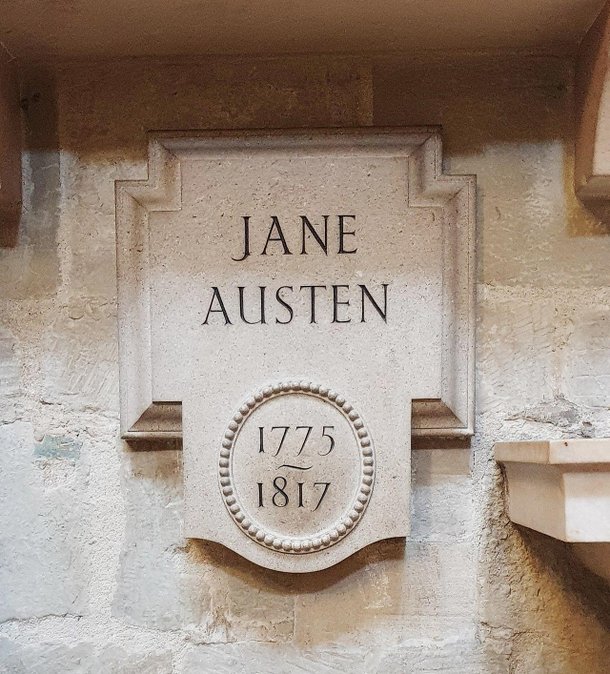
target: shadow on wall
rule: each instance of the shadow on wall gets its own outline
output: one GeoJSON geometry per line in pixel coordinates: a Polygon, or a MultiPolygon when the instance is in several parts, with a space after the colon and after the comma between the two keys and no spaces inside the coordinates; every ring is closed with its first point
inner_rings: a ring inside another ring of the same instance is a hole
{"type": "Polygon", "coordinates": [[[21,75],[21,108],[24,134],[22,156],[23,205],[15,241],[11,243],[12,248],[0,248],[0,285],[6,298],[19,299],[43,297],[53,297],[61,281],[57,239],[60,219],[61,180],[57,111],[58,98],[54,80],[54,74],[44,69],[35,69],[21,75]]]}
{"type": "Polygon", "coordinates": [[[221,568],[224,572],[250,583],[252,587],[260,587],[262,582],[269,590],[284,593],[288,592],[301,593],[316,592],[335,586],[350,576],[355,575],[373,563],[385,561],[404,561],[406,553],[404,539],[391,539],[375,543],[359,551],[342,562],[322,571],[301,574],[287,573],[265,569],[256,565],[221,545],[213,542],[190,539],[187,545],[187,551],[197,562],[221,568]]]}
{"type": "Polygon", "coordinates": [[[601,624],[610,632],[610,585],[589,570],[573,555],[569,544],[521,526],[515,526],[515,530],[522,540],[541,572],[554,575],[566,592],[572,594],[577,603],[588,613],[593,614],[601,624]]]}
{"type": "Polygon", "coordinates": [[[181,536],[183,489],[180,451],[132,451],[123,443],[123,491],[127,518],[113,604],[113,615],[130,623],[157,629],[187,629],[201,643],[245,641],[287,641],[321,647],[338,643],[363,643],[381,631],[389,643],[398,643],[424,633],[432,649],[436,639],[446,639],[448,630],[466,639],[471,648],[471,631],[475,613],[475,556],[470,532],[471,482],[468,449],[419,451],[414,461],[418,518],[408,540],[391,539],[371,545],[329,569],[309,574],[290,574],[260,568],[219,544],[192,539],[186,540],[181,536]],[[437,501],[441,491],[445,499],[437,501]]]}
{"type": "Polygon", "coordinates": [[[269,58],[211,57],[196,61],[133,59],[115,62],[58,64],[50,70],[30,68],[22,74],[22,93],[26,134],[24,162],[24,209],[17,248],[3,252],[0,279],[12,298],[53,295],[61,281],[57,239],[60,215],[67,224],[60,246],[62,276],[68,279],[73,292],[114,295],[115,279],[107,271],[114,268],[114,180],[146,178],[147,133],[154,130],[225,129],[431,125],[442,125],[447,173],[478,173],[479,278],[493,284],[554,284],[577,271],[585,285],[604,285],[608,280],[601,272],[606,243],[588,245],[586,240],[607,235],[609,228],[590,215],[574,195],[573,64],[567,59],[506,53],[494,57],[488,53],[445,56],[424,55],[419,59],[399,57],[284,57],[269,58]]]}

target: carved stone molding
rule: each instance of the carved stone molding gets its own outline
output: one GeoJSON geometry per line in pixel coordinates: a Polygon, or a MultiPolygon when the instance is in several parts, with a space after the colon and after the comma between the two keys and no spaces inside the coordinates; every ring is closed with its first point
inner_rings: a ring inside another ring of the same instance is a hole
{"type": "Polygon", "coordinates": [[[309,382],[280,382],[264,388],[248,398],[234,415],[225,433],[219,453],[219,485],[225,505],[232,519],[244,533],[259,544],[284,553],[305,554],[330,547],[350,533],[359,522],[370,499],[373,487],[375,471],[374,453],[372,440],[361,416],[346,399],[330,388],[309,382]],[[340,517],[330,526],[309,536],[285,537],[262,524],[248,510],[240,500],[233,476],[233,461],[236,445],[241,428],[256,409],[274,398],[289,395],[303,395],[315,397],[331,405],[345,417],[351,427],[361,464],[357,487],[353,499],[349,501],[340,517]]]}
{"type": "Polygon", "coordinates": [[[610,32],[610,4],[607,4],[587,34],[581,46],[576,71],[576,90],[577,124],[575,174],[575,189],[578,196],[588,208],[604,222],[610,222],[610,75],[609,62],[610,32]]]}
{"type": "Polygon", "coordinates": [[[409,529],[411,435],[442,437],[472,435],[474,402],[474,275],[475,177],[443,174],[440,135],[434,127],[156,133],[150,139],[148,180],[116,183],[116,203],[122,434],[127,440],[183,440],[184,536],[219,543],[257,564],[275,570],[302,573],[328,568],[378,540],[406,537],[409,529]]]}
{"type": "Polygon", "coordinates": [[[442,169],[442,144],[437,128],[387,129],[367,129],[332,130],[154,133],[149,140],[149,180],[118,182],[116,188],[117,257],[119,281],[120,359],[122,398],[122,438],[130,440],[170,440],[182,438],[181,400],[154,400],[151,355],[150,297],[148,221],[151,214],[181,210],[181,164],[231,147],[236,151],[257,151],[261,146],[279,152],[286,146],[315,148],[317,143],[354,151],[358,148],[377,147],[380,152],[403,158],[407,168],[409,207],[439,210],[443,219],[443,305],[445,313],[442,328],[443,349],[439,397],[417,398],[412,401],[412,432],[415,437],[466,437],[472,435],[474,424],[474,323],[475,267],[474,244],[475,218],[475,177],[445,175],[442,169]]]}
{"type": "MultiPolygon", "coordinates": [[[[178,401],[153,401],[144,411],[131,427],[122,433],[123,439],[133,442],[142,441],[166,441],[182,440],[182,404],[178,401]]],[[[467,441],[472,434],[468,427],[463,427],[460,418],[440,399],[413,399],[412,404],[412,435],[423,439],[430,438],[453,438],[460,437],[467,441]]]]}

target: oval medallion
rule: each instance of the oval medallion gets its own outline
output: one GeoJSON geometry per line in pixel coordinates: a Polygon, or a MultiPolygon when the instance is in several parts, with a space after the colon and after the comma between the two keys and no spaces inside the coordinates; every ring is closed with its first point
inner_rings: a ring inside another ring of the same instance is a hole
{"type": "Polygon", "coordinates": [[[219,461],[219,484],[224,502],[232,518],[241,531],[262,546],[281,552],[295,554],[310,553],[332,546],[348,534],[360,521],[372,494],[375,473],[374,452],[371,438],[362,418],[349,402],[332,389],[307,382],[282,382],[264,388],[249,398],[234,415],[222,440],[219,461]]]}

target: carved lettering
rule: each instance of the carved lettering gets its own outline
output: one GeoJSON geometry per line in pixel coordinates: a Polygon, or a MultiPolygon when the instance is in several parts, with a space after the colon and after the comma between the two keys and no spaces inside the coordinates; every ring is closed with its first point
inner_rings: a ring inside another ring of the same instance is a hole
{"type": "Polygon", "coordinates": [[[332,216],[337,232],[337,240],[336,254],[340,255],[349,254],[354,254],[359,251],[357,247],[352,247],[357,234],[355,229],[349,231],[348,226],[353,226],[356,220],[356,215],[339,214],[335,216],[325,214],[318,216],[300,215],[292,221],[282,223],[277,215],[271,215],[269,223],[251,223],[252,216],[242,216],[243,233],[238,256],[231,256],[232,261],[241,262],[253,254],[253,245],[260,250],[260,256],[268,256],[277,253],[281,255],[293,255],[292,249],[297,249],[296,243],[300,240],[300,255],[308,255],[312,252],[320,252],[327,257],[329,253],[329,225],[332,216]],[[316,243],[310,247],[308,243],[316,243]]]}
{"type": "Polygon", "coordinates": [[[203,325],[242,323],[248,325],[263,325],[271,322],[280,325],[289,324],[298,319],[308,324],[327,323],[346,324],[354,322],[366,323],[372,320],[388,322],[388,283],[382,283],[375,287],[359,284],[354,287],[348,284],[316,285],[302,285],[295,289],[293,286],[281,286],[275,289],[262,286],[251,288],[238,285],[236,289],[223,289],[213,286],[210,300],[206,302],[207,310],[203,325]]]}

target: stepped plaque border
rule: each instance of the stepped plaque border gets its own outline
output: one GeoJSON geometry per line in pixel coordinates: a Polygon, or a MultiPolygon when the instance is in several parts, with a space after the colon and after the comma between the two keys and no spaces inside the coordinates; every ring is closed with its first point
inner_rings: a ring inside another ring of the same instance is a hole
{"type": "Polygon", "coordinates": [[[412,402],[412,433],[414,437],[466,438],[474,433],[475,235],[476,207],[476,180],[474,176],[443,174],[440,129],[436,127],[392,128],[369,127],[345,129],[153,132],[149,136],[148,179],[135,181],[118,181],[115,188],[116,210],[120,384],[121,388],[121,437],[127,440],[175,441],[182,438],[181,401],[153,400],[150,327],[151,313],[148,279],[148,216],[150,212],[176,211],[181,209],[181,161],[229,147],[247,148],[255,151],[302,147],[308,151],[365,147],[404,157],[408,167],[408,206],[412,208],[443,208],[443,297],[444,315],[440,398],[416,399],[412,402]]]}

